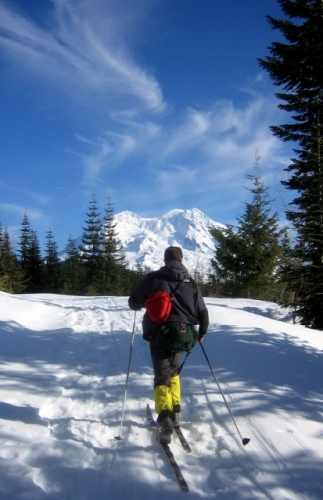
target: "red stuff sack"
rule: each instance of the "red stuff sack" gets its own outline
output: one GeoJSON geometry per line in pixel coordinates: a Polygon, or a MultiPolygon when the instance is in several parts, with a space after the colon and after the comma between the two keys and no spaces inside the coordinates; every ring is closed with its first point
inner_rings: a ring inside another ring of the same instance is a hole
{"type": "Polygon", "coordinates": [[[168,293],[164,291],[159,291],[152,294],[148,297],[144,303],[144,307],[146,308],[149,318],[153,321],[157,323],[163,323],[167,321],[171,313],[172,307],[172,296],[168,293]]]}

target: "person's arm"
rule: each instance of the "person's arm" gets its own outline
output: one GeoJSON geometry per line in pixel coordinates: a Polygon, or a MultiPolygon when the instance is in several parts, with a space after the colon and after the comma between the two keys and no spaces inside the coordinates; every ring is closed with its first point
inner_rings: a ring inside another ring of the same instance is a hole
{"type": "Polygon", "coordinates": [[[198,313],[199,335],[198,340],[201,341],[207,332],[209,324],[209,317],[208,310],[206,306],[201,292],[199,288],[198,289],[197,301],[198,313]]]}
{"type": "Polygon", "coordinates": [[[143,304],[141,304],[138,302],[136,297],[134,293],[132,293],[129,298],[128,300],[128,304],[130,308],[131,309],[135,311],[140,310],[143,306],[143,304]]]}
{"type": "Polygon", "coordinates": [[[144,303],[148,293],[149,289],[149,275],[147,275],[144,279],[132,292],[128,300],[129,307],[133,310],[137,311],[144,307],[144,303]]]}
{"type": "Polygon", "coordinates": [[[208,309],[205,307],[204,309],[200,311],[198,319],[199,323],[199,335],[198,339],[200,342],[202,341],[204,336],[207,332],[209,321],[208,309]]]}

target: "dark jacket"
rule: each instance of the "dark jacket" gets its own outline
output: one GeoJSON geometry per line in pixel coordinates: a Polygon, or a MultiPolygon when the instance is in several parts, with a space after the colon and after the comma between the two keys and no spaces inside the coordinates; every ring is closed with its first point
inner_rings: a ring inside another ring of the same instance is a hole
{"type": "MultiPolygon", "coordinates": [[[[129,298],[129,307],[135,311],[142,308],[147,297],[152,293],[159,291],[165,291],[170,293],[176,289],[174,296],[172,301],[173,305],[171,314],[168,320],[170,322],[176,322],[194,325],[199,325],[199,338],[203,337],[207,331],[209,322],[208,311],[206,307],[201,293],[195,282],[191,278],[187,283],[181,280],[189,280],[189,275],[184,265],[178,261],[174,260],[169,262],[159,270],[148,274],[137,288],[134,290],[129,298]]],[[[156,324],[149,317],[146,312],[143,318],[143,331],[144,337],[147,332],[156,327],[156,324]]]]}

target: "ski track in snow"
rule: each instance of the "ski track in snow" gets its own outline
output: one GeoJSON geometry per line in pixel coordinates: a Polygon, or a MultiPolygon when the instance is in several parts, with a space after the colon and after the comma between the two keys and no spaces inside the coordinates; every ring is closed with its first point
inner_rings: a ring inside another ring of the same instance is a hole
{"type": "MultiPolygon", "coordinates": [[[[145,409],[148,402],[153,409],[152,371],[148,345],[141,338],[141,311],[136,315],[134,343],[123,425],[120,430],[120,421],[134,318],[125,298],[107,297],[77,297],[46,295],[11,296],[0,292],[0,500],[99,500],[107,498],[173,500],[182,494],[171,470],[145,420],[145,409]],[[122,440],[116,440],[121,432],[122,440]]],[[[323,498],[321,476],[323,453],[321,449],[323,404],[322,390],[322,333],[284,322],[288,316],[285,311],[270,303],[242,300],[206,299],[210,314],[211,325],[204,346],[242,436],[252,438],[245,448],[198,345],[185,364],[182,375],[183,409],[183,430],[193,452],[186,454],[175,435],[171,447],[189,487],[191,499],[246,500],[319,500],[323,498]]]]}

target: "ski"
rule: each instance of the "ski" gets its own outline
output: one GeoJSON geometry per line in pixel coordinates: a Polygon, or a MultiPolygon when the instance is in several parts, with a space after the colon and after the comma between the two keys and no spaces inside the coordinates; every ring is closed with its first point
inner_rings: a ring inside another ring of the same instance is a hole
{"type": "MultiPolygon", "coordinates": [[[[169,463],[173,470],[177,480],[180,487],[183,492],[188,492],[189,490],[188,486],[185,480],[177,463],[173,453],[170,448],[168,444],[159,443],[165,454],[169,463]]],[[[157,440],[159,432],[158,426],[154,419],[150,408],[147,403],[146,412],[146,416],[151,428],[156,436],[157,440]]]]}
{"type": "Polygon", "coordinates": [[[173,428],[178,437],[181,444],[184,450],[188,453],[192,452],[191,451],[191,449],[184,435],[180,426],[178,425],[174,425],[173,428]]]}

